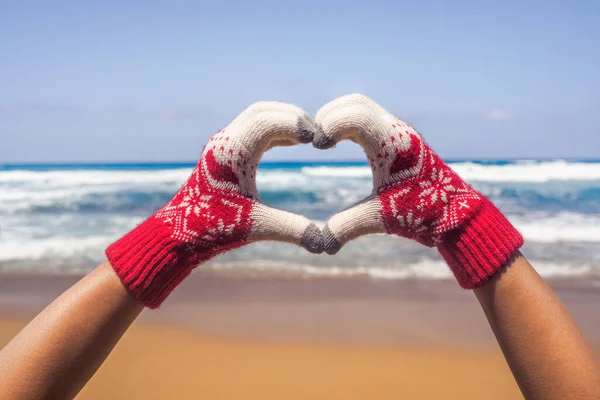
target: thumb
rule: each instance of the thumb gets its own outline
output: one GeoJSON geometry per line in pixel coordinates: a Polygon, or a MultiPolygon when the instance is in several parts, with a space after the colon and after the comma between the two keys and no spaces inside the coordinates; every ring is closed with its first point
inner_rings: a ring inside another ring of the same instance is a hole
{"type": "Polygon", "coordinates": [[[381,203],[377,197],[371,196],[357,204],[330,217],[323,231],[324,251],[329,254],[335,254],[348,242],[361,236],[376,233],[383,233],[387,232],[386,228],[380,215],[381,203]]]}
{"type": "Polygon", "coordinates": [[[249,237],[249,241],[257,241],[268,240],[277,241],[295,244],[303,247],[310,252],[318,254],[323,252],[323,239],[321,231],[313,222],[302,216],[271,207],[259,202],[255,202],[251,213],[251,217],[254,222],[249,237]]]}

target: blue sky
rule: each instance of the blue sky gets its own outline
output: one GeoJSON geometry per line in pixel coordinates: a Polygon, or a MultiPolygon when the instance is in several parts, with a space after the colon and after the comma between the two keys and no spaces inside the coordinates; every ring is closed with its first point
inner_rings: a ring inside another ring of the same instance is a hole
{"type": "MultiPolygon", "coordinates": [[[[207,138],[255,100],[276,100],[294,103],[314,114],[321,104],[341,95],[360,91],[414,124],[444,158],[600,157],[600,3],[591,1],[418,1],[211,1],[7,1],[0,2],[0,162],[71,161],[128,161],[195,160],[207,138]]],[[[321,152],[306,146],[270,151],[264,159],[364,159],[357,145],[345,144],[332,151],[321,152]]]]}

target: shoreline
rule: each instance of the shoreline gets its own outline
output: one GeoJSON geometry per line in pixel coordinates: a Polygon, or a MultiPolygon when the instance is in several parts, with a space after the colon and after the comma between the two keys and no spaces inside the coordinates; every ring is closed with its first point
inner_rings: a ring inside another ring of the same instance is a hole
{"type": "MultiPolygon", "coordinates": [[[[454,281],[409,279],[394,281],[328,278],[294,279],[273,279],[221,276],[198,270],[189,277],[158,310],[144,310],[137,323],[176,327],[215,336],[241,340],[290,343],[333,343],[424,346],[453,346],[457,347],[497,349],[497,343],[472,292],[460,289],[454,281]]],[[[32,318],[56,297],[81,278],[82,274],[65,275],[15,274],[0,273],[0,318],[20,320],[32,318]]],[[[548,281],[578,322],[593,347],[600,348],[600,319],[596,318],[596,310],[600,309],[600,289],[585,280],[555,279],[548,281]]]]}

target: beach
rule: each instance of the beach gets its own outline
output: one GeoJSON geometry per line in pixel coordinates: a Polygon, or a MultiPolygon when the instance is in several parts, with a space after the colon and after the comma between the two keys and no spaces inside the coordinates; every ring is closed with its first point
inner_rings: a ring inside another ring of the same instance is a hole
{"type": "MultiPolygon", "coordinates": [[[[254,243],[214,259],[198,268],[157,311],[145,310],[81,394],[80,399],[398,399],[517,399],[522,397],[473,293],[460,289],[436,250],[390,235],[369,235],[350,242],[335,256],[315,255],[293,245],[270,242],[254,243]]],[[[0,346],[8,342],[25,323],[83,275],[104,261],[104,249],[167,202],[189,176],[193,164],[130,164],[0,165],[0,346]]],[[[448,164],[503,211],[525,238],[524,255],[557,292],[581,326],[596,352],[600,349],[600,246],[600,162],[569,160],[524,160],[490,161],[456,160],[448,164]]],[[[269,205],[306,216],[323,228],[326,218],[367,196],[371,190],[371,171],[365,162],[267,162],[260,165],[256,180],[262,200],[269,205]]]]}
{"type": "Polygon", "coordinates": [[[600,362],[600,22],[600,1],[501,2],[287,1],[232,1],[103,1],[5,1],[0,3],[0,219],[0,350],[59,296],[100,265],[102,269],[52,308],[0,358],[1,377],[0,400],[11,397],[7,383],[22,391],[77,385],[93,355],[102,355],[144,304],[159,309],[144,309],[80,393],[78,399],[326,400],[449,399],[508,400],[523,398],[477,297],[482,301],[526,392],[577,400],[577,390],[592,392],[594,365],[572,321],[538,279],[538,274],[563,300],[600,362]],[[522,254],[537,273],[521,273],[522,254]],[[495,282],[479,292],[460,288],[486,284],[490,278],[495,282]],[[10,357],[36,353],[20,366],[10,357]],[[38,378],[12,379],[25,370],[38,378]],[[107,264],[114,263],[123,288],[107,264]]]}
{"type": "MultiPolygon", "coordinates": [[[[517,399],[522,398],[473,294],[458,288],[454,282],[416,280],[388,281],[319,278],[306,280],[223,277],[201,268],[187,280],[159,310],[145,310],[78,398],[85,399],[197,399],[255,399],[362,399],[366,398],[473,399],[517,399]]],[[[3,274],[0,280],[0,341],[3,346],[36,313],[81,276],[75,275],[3,274]]],[[[551,284],[577,319],[596,352],[600,349],[600,324],[595,315],[600,303],[600,290],[572,280],[551,280],[551,284]]]]}

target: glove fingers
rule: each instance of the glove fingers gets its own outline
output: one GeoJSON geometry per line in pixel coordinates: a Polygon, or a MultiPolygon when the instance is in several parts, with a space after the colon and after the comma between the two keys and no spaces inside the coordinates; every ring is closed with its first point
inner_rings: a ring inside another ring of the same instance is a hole
{"type": "Polygon", "coordinates": [[[380,215],[381,205],[378,199],[374,197],[369,197],[363,201],[345,210],[330,217],[323,231],[324,250],[329,254],[335,254],[348,242],[361,236],[376,233],[385,233],[386,229],[380,215]]]}
{"type": "Polygon", "coordinates": [[[241,132],[249,147],[256,149],[261,153],[277,146],[288,146],[312,142],[317,129],[316,125],[306,112],[294,105],[275,102],[259,102],[252,105],[243,112],[232,122],[231,126],[241,132]]]}
{"type": "Polygon", "coordinates": [[[277,241],[295,244],[303,247],[310,252],[318,254],[323,252],[323,239],[321,231],[313,222],[302,216],[274,208],[256,201],[251,212],[251,217],[254,222],[249,238],[250,241],[259,241],[266,240],[277,241]]]}
{"type": "Polygon", "coordinates": [[[317,114],[315,122],[319,128],[315,134],[313,142],[314,148],[325,149],[333,146],[341,140],[351,140],[362,146],[368,158],[373,174],[373,185],[377,188],[394,180],[412,177],[422,167],[424,146],[419,134],[410,126],[397,118],[373,101],[365,96],[356,94],[341,97],[325,105],[317,114]]]}
{"type": "Polygon", "coordinates": [[[389,114],[379,105],[367,97],[359,94],[353,94],[335,99],[321,108],[318,112],[315,121],[321,129],[315,135],[313,142],[314,147],[321,149],[331,148],[337,143],[343,140],[352,140],[362,145],[368,153],[371,149],[371,145],[381,143],[380,136],[384,135],[387,130],[383,121],[389,114]]]}
{"type": "Polygon", "coordinates": [[[258,102],[247,108],[226,127],[211,137],[205,148],[202,159],[202,165],[213,186],[237,191],[255,200],[259,198],[256,186],[256,170],[264,152],[275,146],[287,146],[311,142],[317,129],[313,120],[301,109],[293,105],[274,102],[258,102]]]}

